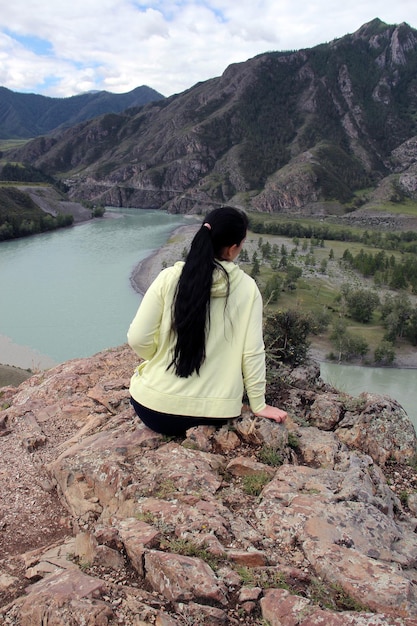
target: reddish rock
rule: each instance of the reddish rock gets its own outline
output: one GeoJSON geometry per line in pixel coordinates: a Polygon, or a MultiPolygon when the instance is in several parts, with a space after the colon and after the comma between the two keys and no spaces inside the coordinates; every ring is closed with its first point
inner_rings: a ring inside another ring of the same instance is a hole
{"type": "Polygon", "coordinates": [[[314,375],[314,368],[300,369],[289,377],[299,386],[285,389],[286,406],[295,416],[284,425],[253,417],[248,408],[231,430],[200,427],[168,443],[137,420],[129,402],[128,383],[137,359],[125,345],[87,359],[78,359],[28,379],[10,395],[11,406],[0,412],[0,469],[2,502],[0,506],[1,587],[7,603],[0,611],[0,623],[28,626],[63,626],[82,622],[89,626],[132,625],[178,626],[184,622],[211,625],[234,624],[240,611],[243,622],[260,609],[271,626],[342,626],[417,626],[417,601],[414,583],[417,558],[416,521],[396,495],[403,489],[400,465],[397,473],[390,467],[391,489],[377,460],[383,463],[388,455],[402,459],[417,448],[405,415],[386,399],[368,395],[351,401],[343,394],[328,393],[323,385],[301,389],[314,375]],[[376,613],[325,610],[308,599],[313,579],[319,578],[324,586],[335,583],[353,599],[372,608],[376,613]],[[266,471],[271,478],[259,497],[245,495],[240,476],[266,471]],[[277,449],[285,464],[275,469],[256,461],[261,445],[277,449]],[[236,562],[251,570],[256,593],[247,595],[236,562]],[[307,597],[294,596],[281,589],[269,588],[281,576],[307,597]],[[297,434],[298,446],[295,451],[288,446],[288,429],[297,434]],[[43,577],[22,596],[25,574],[32,580],[43,577]],[[216,557],[215,573],[201,557],[204,550],[209,562],[216,557]],[[333,427],[341,402],[346,413],[333,427]],[[43,445],[30,445],[31,437],[43,438],[43,445]],[[297,426],[313,419],[316,426],[297,426]]]}
{"type": "Polygon", "coordinates": [[[187,602],[197,599],[218,603],[223,605],[227,604],[227,594],[225,585],[217,579],[212,570],[205,562],[198,558],[184,556],[176,554],[160,552],[154,550],[145,553],[145,561],[146,579],[154,589],[166,597],[169,601],[180,602],[187,602]]]}
{"type": "Polygon", "coordinates": [[[255,460],[244,456],[239,456],[229,462],[226,468],[230,473],[236,476],[246,476],[260,474],[265,473],[271,476],[273,476],[275,472],[270,466],[266,465],[255,460]]]}

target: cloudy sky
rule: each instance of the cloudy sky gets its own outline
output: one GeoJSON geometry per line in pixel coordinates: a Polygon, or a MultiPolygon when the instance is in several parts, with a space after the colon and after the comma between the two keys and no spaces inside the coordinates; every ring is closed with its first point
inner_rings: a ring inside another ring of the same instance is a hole
{"type": "Polygon", "coordinates": [[[91,90],[104,89],[119,94],[142,85],[148,85],[166,96],[183,91],[198,82],[220,75],[230,63],[244,61],[262,52],[305,48],[329,41],[355,31],[363,24],[377,17],[389,24],[405,22],[417,29],[417,0],[354,0],[338,2],[327,0],[176,0],[14,0],[10,2],[3,0],[0,15],[0,85],[18,92],[31,92],[57,97],[65,97],[91,90]]]}

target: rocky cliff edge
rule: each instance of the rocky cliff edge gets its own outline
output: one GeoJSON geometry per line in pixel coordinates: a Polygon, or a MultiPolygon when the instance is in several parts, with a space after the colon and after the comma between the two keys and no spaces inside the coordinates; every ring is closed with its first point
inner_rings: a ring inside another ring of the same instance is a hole
{"type": "Polygon", "coordinates": [[[139,424],[129,404],[128,385],[136,358],[127,345],[84,359],[70,361],[28,379],[18,387],[1,390],[0,435],[0,562],[1,624],[25,626],[114,626],[163,626],[243,624],[264,626],[365,625],[417,626],[417,479],[411,464],[417,451],[415,430],[400,405],[387,397],[364,394],[355,399],[323,385],[317,364],[276,372],[270,385],[268,400],[286,408],[291,416],[285,426],[256,418],[245,408],[240,419],[223,428],[199,427],[188,431],[186,438],[167,439],[139,424]]]}

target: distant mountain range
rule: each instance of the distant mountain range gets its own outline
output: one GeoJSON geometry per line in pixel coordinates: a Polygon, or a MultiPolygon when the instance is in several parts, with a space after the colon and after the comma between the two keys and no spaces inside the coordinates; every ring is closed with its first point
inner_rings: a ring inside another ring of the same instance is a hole
{"type": "MultiPolygon", "coordinates": [[[[229,203],[258,211],[342,215],[381,200],[395,202],[407,198],[417,199],[417,31],[406,24],[388,25],[375,18],[352,34],[313,48],[290,52],[270,52],[228,67],[221,77],[202,82],[180,94],[151,102],[139,108],[103,115],[49,136],[38,138],[9,154],[9,160],[25,162],[67,183],[71,198],[116,206],[168,209],[177,212],[195,212],[217,203],[229,203]]],[[[68,125],[68,119],[56,123],[68,125]]]]}
{"type": "Polygon", "coordinates": [[[126,93],[116,94],[105,91],[90,92],[66,98],[55,98],[29,93],[16,93],[4,87],[0,87],[0,139],[7,139],[14,138],[25,139],[47,134],[58,129],[68,128],[78,123],[106,113],[119,113],[130,107],[141,106],[149,102],[161,100],[165,96],[146,86],[142,86],[126,93]]]}

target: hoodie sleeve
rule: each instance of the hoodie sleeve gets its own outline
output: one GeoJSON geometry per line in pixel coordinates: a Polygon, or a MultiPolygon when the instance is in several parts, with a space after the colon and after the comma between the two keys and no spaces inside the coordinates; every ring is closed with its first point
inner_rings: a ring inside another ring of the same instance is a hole
{"type": "Polygon", "coordinates": [[[244,384],[248,397],[250,406],[253,412],[257,412],[261,410],[266,406],[265,397],[266,378],[265,359],[265,351],[263,337],[263,329],[262,318],[263,308],[262,299],[258,287],[256,290],[246,334],[242,359],[242,369],[244,384]]]}
{"type": "Polygon", "coordinates": [[[145,294],[137,312],[129,328],[127,335],[127,339],[130,346],[139,357],[148,360],[152,358],[156,352],[158,345],[159,332],[164,306],[163,290],[164,278],[164,272],[161,272],[148,289],[145,294]]]}

